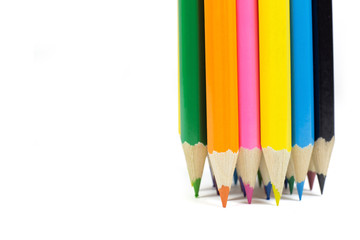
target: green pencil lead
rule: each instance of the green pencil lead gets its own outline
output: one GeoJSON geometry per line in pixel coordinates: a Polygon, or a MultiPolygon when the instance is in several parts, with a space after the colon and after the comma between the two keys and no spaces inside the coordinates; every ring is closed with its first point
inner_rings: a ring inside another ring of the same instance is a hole
{"type": "Polygon", "coordinates": [[[262,177],[259,169],[258,171],[258,177],[259,187],[261,187],[262,183],[262,177]]]}
{"type": "Polygon", "coordinates": [[[290,192],[291,195],[293,193],[293,191],[295,180],[294,176],[291,176],[291,178],[286,180],[288,180],[288,181],[290,192]]]}
{"type": "Polygon", "coordinates": [[[199,192],[201,180],[201,178],[196,179],[194,182],[192,182],[193,189],[194,188],[195,195],[196,199],[199,195],[199,192]]]}

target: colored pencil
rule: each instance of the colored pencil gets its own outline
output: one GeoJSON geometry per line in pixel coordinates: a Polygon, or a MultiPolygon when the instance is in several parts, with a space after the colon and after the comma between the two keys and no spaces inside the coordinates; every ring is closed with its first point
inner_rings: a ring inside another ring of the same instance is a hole
{"type": "Polygon", "coordinates": [[[244,184],[242,178],[239,176],[240,187],[244,197],[246,197],[246,192],[244,184]]]}
{"type": "Polygon", "coordinates": [[[290,195],[291,194],[293,193],[293,189],[295,181],[295,173],[294,164],[292,159],[290,156],[290,158],[286,174],[285,188],[286,186],[286,181],[289,186],[290,195]]]}
{"type": "Polygon", "coordinates": [[[249,205],[251,202],[253,193],[256,182],[256,178],[262,153],[261,149],[260,138],[259,79],[258,23],[258,0],[237,0],[237,46],[238,54],[238,77],[239,117],[239,158],[237,164],[237,169],[244,185],[247,198],[249,205]]]}
{"type": "Polygon", "coordinates": [[[213,0],[205,0],[205,34],[206,68],[207,122],[208,150],[213,172],[215,176],[223,207],[226,207],[239,150],[238,121],[238,94],[237,71],[236,13],[236,0],[227,0],[223,1],[213,0]]]}
{"type": "Polygon", "coordinates": [[[199,189],[205,161],[207,150],[206,146],[207,142],[206,135],[206,106],[205,73],[205,50],[203,10],[203,0],[178,0],[179,18],[179,72],[180,102],[180,130],[181,140],[186,160],[191,183],[195,192],[195,197],[198,197],[199,189]]]}
{"type": "Polygon", "coordinates": [[[291,78],[290,67],[291,63],[290,48],[290,21],[289,10],[290,12],[289,0],[277,0],[273,1],[265,0],[259,0],[259,40],[260,86],[261,132],[261,144],[268,169],[277,205],[279,204],[283,189],[285,176],[287,169],[291,151],[291,78]]]}
{"type": "Polygon", "coordinates": [[[262,185],[262,176],[260,171],[259,169],[257,175],[258,173],[258,182],[260,188],[262,185]]]}
{"type": "Polygon", "coordinates": [[[268,201],[270,198],[270,197],[272,186],[270,179],[269,173],[265,162],[264,156],[263,153],[261,158],[259,170],[261,173],[262,179],[264,184],[264,188],[267,199],[268,201]]]}
{"type": "MultiPolygon", "coordinates": [[[[215,176],[213,174],[212,169],[210,164],[209,165],[209,167],[212,180],[214,189],[216,187],[216,183],[215,176]]],[[[209,162],[210,163],[210,160],[209,162]]]]}
{"type": "Polygon", "coordinates": [[[315,124],[315,142],[312,156],[317,174],[321,192],[322,195],[327,174],[328,168],[335,139],[334,134],[334,76],[333,53],[332,13],[332,0],[313,0],[313,38],[314,60],[314,92],[315,124]]]}
{"type": "Polygon", "coordinates": [[[236,168],[235,168],[233,176],[234,184],[235,185],[237,185],[238,179],[238,174],[236,168]]]}
{"type": "MultiPolygon", "coordinates": [[[[291,31],[291,63],[292,85],[292,145],[291,160],[293,164],[299,199],[301,200],[305,180],[309,166],[314,143],[314,92],[313,69],[313,53],[312,22],[312,0],[290,0],[291,31]]],[[[291,187],[289,192],[292,192],[291,187]]]]}
{"type": "Polygon", "coordinates": [[[313,188],[313,184],[316,176],[316,172],[314,164],[312,158],[311,158],[308,171],[307,173],[309,184],[310,190],[314,189],[313,188]]]}
{"type": "Polygon", "coordinates": [[[219,191],[218,190],[216,181],[215,176],[213,173],[213,172],[212,168],[211,163],[208,155],[208,159],[210,170],[211,176],[213,184],[214,189],[215,188],[217,195],[219,195],[219,191]]]}

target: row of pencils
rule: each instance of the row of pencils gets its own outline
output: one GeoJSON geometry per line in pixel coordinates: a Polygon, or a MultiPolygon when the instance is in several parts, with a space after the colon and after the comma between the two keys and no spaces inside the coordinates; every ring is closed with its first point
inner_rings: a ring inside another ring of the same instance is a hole
{"type": "Polygon", "coordinates": [[[272,189],[278,206],[282,193],[285,179],[296,184],[300,200],[302,196],[306,176],[313,180],[316,173],[322,194],[334,143],[334,87],[332,19],[332,0],[178,0],[179,64],[179,129],[189,175],[197,198],[206,158],[208,156],[211,170],[214,176],[223,207],[226,207],[235,168],[241,181],[249,203],[251,203],[257,175],[260,170],[265,187],[272,189]]]}

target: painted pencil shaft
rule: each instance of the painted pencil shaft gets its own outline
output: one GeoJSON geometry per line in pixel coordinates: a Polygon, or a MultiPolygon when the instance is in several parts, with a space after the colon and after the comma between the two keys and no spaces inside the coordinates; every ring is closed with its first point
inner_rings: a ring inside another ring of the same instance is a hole
{"type": "Polygon", "coordinates": [[[314,97],[313,64],[313,48],[312,25],[312,0],[290,0],[291,22],[291,63],[292,85],[292,149],[291,160],[293,161],[295,178],[297,183],[298,194],[301,201],[304,183],[307,173],[314,143],[314,97]]]}
{"type": "Polygon", "coordinates": [[[332,0],[313,0],[313,39],[314,61],[314,90],[315,124],[315,142],[312,156],[314,164],[316,170],[321,191],[322,194],[334,143],[334,76],[333,53],[332,11],[332,0]]]}
{"type": "Polygon", "coordinates": [[[239,99],[239,143],[241,147],[248,149],[261,148],[260,139],[260,112],[259,105],[260,101],[259,96],[259,77],[258,26],[258,7],[257,0],[237,0],[237,27],[238,65],[238,77],[239,99]]]}
{"type": "Polygon", "coordinates": [[[240,151],[237,166],[245,189],[248,202],[251,203],[253,193],[256,181],[256,177],[259,166],[262,153],[260,143],[259,90],[259,77],[258,54],[258,0],[237,0],[237,39],[238,61],[238,77],[239,99],[239,139],[240,151]]]}
{"type": "Polygon", "coordinates": [[[178,0],[179,20],[179,83],[180,91],[179,95],[180,101],[180,133],[188,169],[190,179],[195,191],[195,196],[198,196],[199,188],[207,152],[206,146],[207,142],[206,135],[206,117],[205,62],[205,49],[203,11],[203,0],[178,0]]]}
{"type": "Polygon", "coordinates": [[[283,189],[285,176],[287,169],[291,151],[291,78],[290,67],[291,63],[290,48],[290,21],[289,10],[290,12],[289,0],[276,0],[272,1],[266,0],[259,0],[259,52],[260,74],[260,89],[261,133],[261,144],[268,169],[277,204],[278,205],[283,189]]]}
{"type": "Polygon", "coordinates": [[[237,62],[236,23],[236,0],[225,0],[221,1],[215,0],[205,0],[205,10],[206,72],[207,114],[208,144],[208,150],[211,163],[218,187],[223,206],[226,207],[227,200],[231,185],[239,148],[238,129],[238,103],[237,62]]]}

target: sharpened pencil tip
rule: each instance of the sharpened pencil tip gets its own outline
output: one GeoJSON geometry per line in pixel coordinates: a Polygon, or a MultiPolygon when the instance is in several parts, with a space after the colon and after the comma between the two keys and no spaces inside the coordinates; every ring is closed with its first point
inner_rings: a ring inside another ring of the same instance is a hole
{"type": "Polygon", "coordinates": [[[217,185],[215,178],[214,176],[213,178],[214,184],[215,190],[216,188],[217,195],[219,195],[219,193],[217,185]]]}
{"type": "Polygon", "coordinates": [[[294,176],[291,176],[291,178],[287,179],[289,186],[290,194],[294,193],[293,192],[293,191],[295,180],[294,176]]]}
{"type": "Polygon", "coordinates": [[[270,196],[272,187],[272,185],[270,181],[267,185],[264,185],[264,189],[266,194],[266,199],[269,200],[270,200],[270,196]]]}
{"type": "Polygon", "coordinates": [[[310,190],[312,190],[314,181],[316,174],[315,172],[310,171],[309,170],[307,174],[310,188],[310,190]]]}
{"type": "Polygon", "coordinates": [[[299,198],[299,199],[301,202],[303,191],[305,181],[301,181],[303,182],[298,183],[300,182],[297,183],[297,190],[299,198]]]}
{"type": "Polygon", "coordinates": [[[261,187],[262,183],[262,177],[260,171],[259,169],[257,175],[258,173],[258,177],[259,187],[261,187]]]}
{"type": "Polygon", "coordinates": [[[233,176],[234,184],[237,185],[238,177],[238,175],[236,170],[235,168],[233,176]]]}
{"type": "Polygon", "coordinates": [[[246,197],[246,193],[244,185],[241,177],[239,177],[239,180],[242,192],[243,192],[244,197],[246,197]]]}
{"type": "Polygon", "coordinates": [[[219,190],[220,196],[222,203],[223,208],[226,208],[229,192],[230,191],[229,187],[223,185],[219,190]]]}
{"type": "Polygon", "coordinates": [[[196,179],[194,182],[192,182],[193,189],[194,188],[195,195],[196,199],[199,195],[199,191],[201,180],[201,178],[196,179]]]}
{"type": "Polygon", "coordinates": [[[214,189],[216,186],[216,182],[214,174],[212,172],[210,168],[210,171],[213,184],[214,189]]]}
{"type": "Polygon", "coordinates": [[[279,204],[281,196],[280,192],[278,191],[274,185],[273,186],[273,190],[276,202],[276,205],[279,206],[279,204]]]}
{"type": "Polygon", "coordinates": [[[245,190],[247,198],[249,204],[251,204],[253,194],[254,188],[253,188],[248,184],[247,184],[243,187],[245,187],[245,190]]]}
{"type": "Polygon", "coordinates": [[[321,192],[321,194],[323,194],[324,186],[326,178],[326,175],[321,174],[317,174],[319,184],[321,192]]]}

